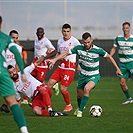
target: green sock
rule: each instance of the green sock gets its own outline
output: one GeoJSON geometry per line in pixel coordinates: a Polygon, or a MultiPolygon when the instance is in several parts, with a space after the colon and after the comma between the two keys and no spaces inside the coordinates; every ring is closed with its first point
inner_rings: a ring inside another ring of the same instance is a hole
{"type": "Polygon", "coordinates": [[[83,96],[81,100],[81,102],[80,106],[79,111],[83,111],[84,108],[88,102],[89,98],[90,97],[84,96],[83,96]]]}
{"type": "Polygon", "coordinates": [[[127,99],[131,97],[129,91],[130,90],[123,90],[124,93],[127,98],[127,99]]]}
{"type": "Polygon", "coordinates": [[[19,127],[20,128],[27,125],[26,124],[26,123],[23,112],[22,110],[18,104],[13,105],[11,108],[11,112],[12,110],[13,116],[15,121],[19,127]]]}
{"type": "Polygon", "coordinates": [[[77,98],[78,108],[79,108],[81,103],[81,99],[77,98]]]}

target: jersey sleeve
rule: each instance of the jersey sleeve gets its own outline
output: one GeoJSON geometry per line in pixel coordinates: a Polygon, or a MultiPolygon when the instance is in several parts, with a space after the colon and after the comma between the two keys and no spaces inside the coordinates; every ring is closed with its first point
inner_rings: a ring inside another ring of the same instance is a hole
{"type": "Polygon", "coordinates": [[[73,47],[75,48],[69,49],[69,53],[72,54],[77,54],[77,50],[79,46],[77,46],[73,47]]]}
{"type": "Polygon", "coordinates": [[[103,49],[101,48],[100,47],[98,51],[100,56],[105,57],[106,57],[108,53],[103,49]]]}
{"type": "Polygon", "coordinates": [[[16,61],[19,67],[22,74],[24,74],[24,64],[20,54],[14,43],[10,43],[8,46],[9,49],[15,56],[16,61]]]}
{"type": "Polygon", "coordinates": [[[25,61],[27,60],[28,56],[27,57],[27,52],[26,51],[22,51],[22,56],[25,61]]]}
{"type": "Polygon", "coordinates": [[[113,45],[114,47],[118,47],[118,37],[116,37],[115,41],[114,39],[114,44],[113,45]]]}
{"type": "Polygon", "coordinates": [[[35,65],[32,63],[31,65],[27,66],[24,70],[24,71],[27,75],[28,72],[29,74],[35,69],[35,65]]]}
{"type": "Polygon", "coordinates": [[[76,39],[75,40],[74,47],[80,45],[82,44],[76,39]]]}
{"type": "Polygon", "coordinates": [[[47,49],[51,48],[54,49],[56,48],[52,45],[52,44],[50,40],[47,39],[47,46],[46,44],[47,49]]]}

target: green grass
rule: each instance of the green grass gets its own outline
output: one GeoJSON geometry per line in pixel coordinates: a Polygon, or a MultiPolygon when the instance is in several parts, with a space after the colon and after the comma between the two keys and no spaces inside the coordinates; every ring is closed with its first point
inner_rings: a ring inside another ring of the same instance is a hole
{"type": "MultiPolygon", "coordinates": [[[[21,106],[25,114],[25,116],[30,133],[131,133],[133,130],[133,104],[124,105],[120,104],[125,100],[125,96],[121,90],[118,82],[119,82],[117,78],[102,78],[96,88],[91,91],[89,99],[89,102],[85,109],[83,113],[83,117],[81,118],[76,118],[73,114],[76,108],[77,108],[76,95],[76,87],[77,81],[74,81],[69,88],[69,90],[71,97],[71,102],[73,106],[73,111],[69,112],[69,115],[65,117],[42,117],[34,115],[30,107],[26,105],[21,106]],[[103,112],[101,116],[97,118],[90,116],[89,111],[90,107],[95,104],[102,106],[103,112]]],[[[0,133],[19,133],[19,131],[14,121],[13,120],[12,115],[11,113],[7,114],[3,112],[0,112],[0,133]]],[[[53,108],[56,110],[62,111],[64,109],[65,105],[64,101],[61,94],[57,95],[56,97],[53,92],[52,102],[53,104],[53,108]]],[[[132,81],[128,81],[127,83],[132,96],[133,96],[133,88],[132,81]]],[[[4,101],[1,97],[0,99],[0,105],[4,101]]]]}

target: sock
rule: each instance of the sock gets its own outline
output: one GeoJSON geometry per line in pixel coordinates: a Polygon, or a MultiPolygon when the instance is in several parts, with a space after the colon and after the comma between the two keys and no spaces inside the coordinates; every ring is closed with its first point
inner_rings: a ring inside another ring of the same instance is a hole
{"type": "Polygon", "coordinates": [[[52,111],[52,110],[51,106],[49,109],[48,107],[48,112],[52,111]]]}
{"type": "Polygon", "coordinates": [[[41,92],[42,97],[43,96],[43,100],[45,104],[48,108],[52,108],[51,100],[50,99],[49,94],[47,92],[43,92],[43,94],[41,92]]]}
{"type": "Polygon", "coordinates": [[[79,111],[83,111],[83,110],[87,103],[89,99],[89,97],[85,96],[83,96],[81,100],[81,104],[80,105],[79,111]]]}
{"type": "Polygon", "coordinates": [[[17,104],[14,105],[10,108],[13,114],[14,119],[17,124],[19,127],[20,128],[27,125],[26,124],[26,123],[23,112],[19,105],[17,104]]]}
{"type": "Polygon", "coordinates": [[[51,108],[52,108],[52,106],[49,93],[43,88],[39,88],[39,91],[43,99],[44,103],[46,106],[46,107],[51,108]]]}
{"type": "Polygon", "coordinates": [[[67,90],[62,92],[61,92],[64,98],[64,100],[66,103],[66,105],[72,104],[70,102],[70,95],[68,91],[67,90]]]}
{"type": "Polygon", "coordinates": [[[24,126],[20,128],[21,133],[29,133],[26,126],[24,126]]]}
{"type": "Polygon", "coordinates": [[[77,98],[78,108],[79,108],[81,103],[81,99],[77,98]]]}
{"type": "Polygon", "coordinates": [[[131,97],[130,94],[129,90],[123,90],[124,93],[127,99],[131,97]]]}
{"type": "Polygon", "coordinates": [[[43,109],[42,108],[41,115],[42,116],[50,116],[49,112],[47,110],[43,109]]]}

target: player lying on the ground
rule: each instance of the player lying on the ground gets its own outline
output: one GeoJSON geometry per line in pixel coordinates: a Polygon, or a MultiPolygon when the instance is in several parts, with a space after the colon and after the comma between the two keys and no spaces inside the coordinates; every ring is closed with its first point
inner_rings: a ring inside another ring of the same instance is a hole
{"type": "MultiPolygon", "coordinates": [[[[33,69],[34,71],[35,66],[36,65],[32,63],[32,64],[24,69],[25,73],[27,77],[27,82],[25,83],[23,83],[21,77],[21,73],[17,71],[18,70],[14,67],[10,65],[8,67],[8,71],[12,80],[13,80],[13,83],[16,90],[16,98],[18,102],[21,102],[21,95],[19,94],[22,94],[26,96],[31,99],[32,99],[32,108],[33,112],[37,115],[44,116],[65,116],[68,114],[56,111],[53,111],[52,108],[51,100],[50,99],[52,95],[52,91],[51,90],[46,84],[42,83],[36,79],[30,74],[33,69]]],[[[3,109],[2,111],[4,111],[3,109]]]]}

